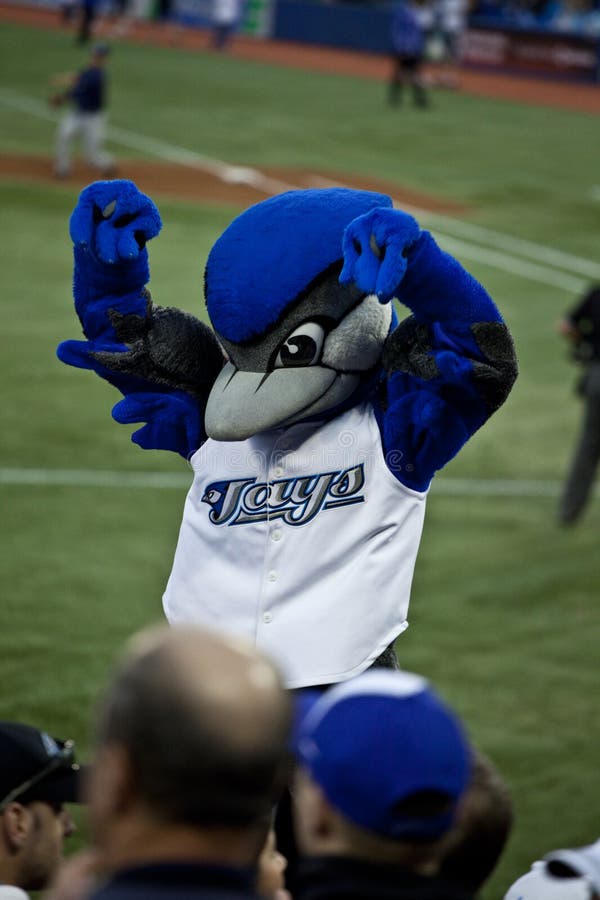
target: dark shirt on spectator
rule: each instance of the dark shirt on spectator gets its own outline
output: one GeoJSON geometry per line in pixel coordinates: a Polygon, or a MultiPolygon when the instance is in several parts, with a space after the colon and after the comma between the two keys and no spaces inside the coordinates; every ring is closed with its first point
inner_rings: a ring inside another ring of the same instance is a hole
{"type": "Polygon", "coordinates": [[[321,857],[302,861],[300,865],[297,887],[293,900],[473,900],[473,895],[456,886],[436,878],[417,875],[399,866],[375,864],[345,857],[321,857]]]}
{"type": "Polygon", "coordinates": [[[89,900],[259,900],[254,890],[255,873],[251,871],[241,870],[218,866],[196,864],[164,863],[131,868],[116,873],[102,886],[91,895],[89,900]]]}

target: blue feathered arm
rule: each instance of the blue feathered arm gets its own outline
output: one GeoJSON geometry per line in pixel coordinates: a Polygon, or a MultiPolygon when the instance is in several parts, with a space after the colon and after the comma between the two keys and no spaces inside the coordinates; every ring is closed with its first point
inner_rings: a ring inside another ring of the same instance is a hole
{"type": "Polygon", "coordinates": [[[112,409],[115,420],[122,423],[145,422],[132,436],[132,440],[144,449],[168,449],[187,457],[204,441],[203,412],[209,391],[223,363],[223,356],[213,333],[207,326],[180,310],[155,307],[146,286],[150,277],[146,242],[160,233],[161,221],[156,205],[130,181],[116,180],[91,184],[82,193],[70,221],[70,232],[74,247],[74,300],[86,341],[64,341],[57,349],[58,358],[69,365],[92,370],[119,389],[125,397],[112,409]]]}
{"type": "Polygon", "coordinates": [[[512,339],[497,308],[483,287],[452,257],[440,249],[430,234],[420,229],[414,218],[399,210],[379,208],[351,222],[344,235],[344,265],[339,281],[354,281],[365,293],[375,293],[383,303],[396,298],[413,313],[391,332],[384,347],[382,363],[386,372],[383,401],[377,412],[388,467],[401,482],[417,490],[426,490],[435,472],[444,466],[469,438],[506,399],[518,372],[512,339]]]}

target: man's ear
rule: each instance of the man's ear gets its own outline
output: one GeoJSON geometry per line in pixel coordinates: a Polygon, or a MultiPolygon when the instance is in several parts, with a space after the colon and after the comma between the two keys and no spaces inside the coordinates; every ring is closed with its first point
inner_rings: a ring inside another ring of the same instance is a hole
{"type": "Polygon", "coordinates": [[[334,832],[337,815],[319,786],[305,769],[299,768],[295,774],[293,794],[295,813],[295,822],[302,851],[309,854],[317,851],[323,842],[327,844],[334,832]]]}
{"type": "Polygon", "coordinates": [[[134,783],[133,770],[130,760],[123,747],[114,744],[110,744],[98,748],[93,762],[84,785],[84,799],[90,808],[100,810],[104,813],[116,814],[122,812],[129,807],[134,793],[134,783]]]}
{"type": "Polygon", "coordinates": [[[1,815],[2,826],[4,833],[6,842],[11,851],[15,852],[22,848],[25,844],[31,831],[33,823],[33,816],[30,810],[22,804],[15,801],[10,803],[1,815]]]}

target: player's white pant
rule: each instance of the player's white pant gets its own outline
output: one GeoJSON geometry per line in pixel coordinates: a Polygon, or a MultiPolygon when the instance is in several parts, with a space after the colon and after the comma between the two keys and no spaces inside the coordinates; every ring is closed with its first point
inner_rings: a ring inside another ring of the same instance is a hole
{"type": "Polygon", "coordinates": [[[57,175],[65,176],[70,171],[71,145],[76,138],[81,134],[86,160],[90,165],[103,171],[109,169],[113,164],[113,158],[102,149],[105,132],[105,115],[101,112],[94,112],[88,113],[71,110],[60,120],[56,141],[55,170],[57,175]]]}

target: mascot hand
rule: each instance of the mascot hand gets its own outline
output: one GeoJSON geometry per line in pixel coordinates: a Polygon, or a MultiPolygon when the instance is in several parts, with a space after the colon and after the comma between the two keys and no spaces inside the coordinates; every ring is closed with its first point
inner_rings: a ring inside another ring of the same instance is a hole
{"type": "Polygon", "coordinates": [[[66,364],[93,371],[118,386],[128,384],[127,378],[132,379],[130,391],[140,390],[138,383],[142,379],[147,390],[160,385],[185,392],[204,400],[224,365],[224,355],[213,331],[203,323],[184,311],[173,308],[162,308],[151,303],[150,293],[146,291],[146,317],[135,313],[125,315],[115,309],[105,309],[105,304],[93,304],[84,313],[85,333],[99,335],[88,341],[67,340],[61,343],[57,349],[57,356],[66,364]]]}
{"type": "Polygon", "coordinates": [[[91,370],[116,387],[123,393],[127,394],[151,389],[152,385],[145,379],[137,374],[119,370],[115,366],[109,367],[105,364],[108,357],[113,358],[120,355],[126,358],[130,350],[126,345],[99,341],[87,341],[67,340],[58,345],[56,353],[59,359],[64,363],[78,368],[91,370]]]}
{"type": "Polygon", "coordinates": [[[343,242],[344,265],[339,279],[342,284],[353,282],[366,294],[376,294],[381,302],[389,302],[395,294],[407,268],[407,255],[410,248],[420,236],[420,229],[415,219],[402,211],[386,208],[377,208],[353,220],[345,230],[343,242]]]}
{"type": "Polygon", "coordinates": [[[136,261],[145,251],[146,242],[158,234],[162,223],[157,209],[152,200],[138,190],[133,182],[124,180],[98,181],[83,190],[70,219],[70,234],[76,248],[90,252],[98,263],[110,266],[136,261]]]}
{"type": "Polygon", "coordinates": [[[92,370],[105,377],[110,374],[109,369],[100,364],[97,354],[110,352],[114,354],[118,352],[124,353],[128,352],[128,347],[124,345],[118,345],[110,343],[102,343],[98,341],[89,341],[67,340],[59,344],[56,351],[58,358],[65,364],[84,369],[92,370]]]}
{"type": "Polygon", "coordinates": [[[146,424],[132,435],[132,441],[144,449],[171,450],[187,458],[200,446],[204,438],[200,406],[194,398],[184,392],[148,393],[142,392],[130,395],[115,405],[112,411],[113,418],[119,423],[126,424],[145,422],[146,424]]]}

